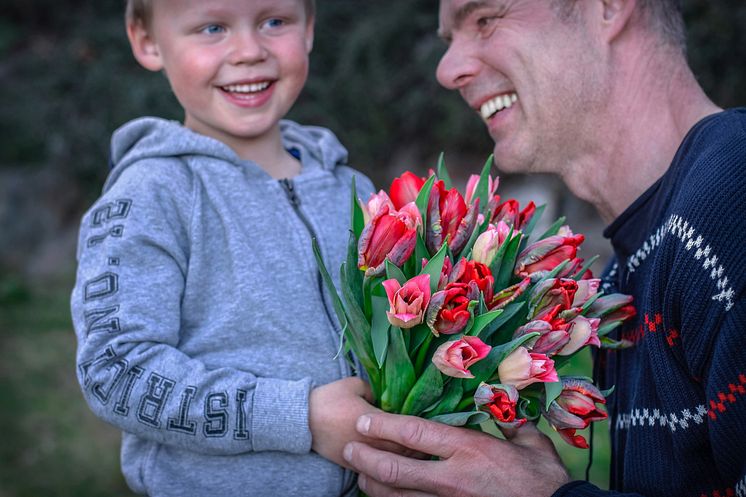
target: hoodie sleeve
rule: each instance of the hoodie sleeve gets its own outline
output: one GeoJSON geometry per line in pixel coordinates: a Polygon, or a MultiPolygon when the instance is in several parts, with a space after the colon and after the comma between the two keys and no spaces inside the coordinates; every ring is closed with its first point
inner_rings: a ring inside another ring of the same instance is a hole
{"type": "Polygon", "coordinates": [[[300,454],[310,451],[311,435],[308,426],[308,398],[311,385],[310,378],[294,381],[277,378],[259,378],[247,372],[229,368],[211,368],[183,352],[181,305],[189,262],[189,232],[194,186],[189,172],[177,161],[140,161],[126,169],[83,218],[79,238],[77,279],[71,300],[72,315],[78,341],[77,358],[77,375],[87,402],[96,415],[116,427],[145,439],[208,454],[227,455],[253,451],[280,451],[300,454]]]}

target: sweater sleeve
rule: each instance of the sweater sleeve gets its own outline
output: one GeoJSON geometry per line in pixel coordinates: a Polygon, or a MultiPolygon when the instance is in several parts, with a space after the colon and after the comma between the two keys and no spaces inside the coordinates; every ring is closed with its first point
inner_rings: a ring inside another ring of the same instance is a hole
{"type": "Polygon", "coordinates": [[[559,488],[551,497],[643,497],[639,494],[633,493],[623,493],[611,491],[607,491],[600,489],[596,486],[588,482],[582,481],[573,481],[559,488]]]}
{"type": "Polygon", "coordinates": [[[191,175],[178,165],[143,162],[129,167],[83,218],[79,238],[77,280],[71,299],[72,315],[78,341],[77,360],[78,378],[89,406],[97,416],[123,430],[148,440],[210,454],[225,455],[254,451],[309,452],[312,437],[308,425],[308,399],[312,379],[291,380],[260,377],[232,368],[211,368],[183,351],[181,305],[188,268],[190,222],[193,188],[191,175]]]}

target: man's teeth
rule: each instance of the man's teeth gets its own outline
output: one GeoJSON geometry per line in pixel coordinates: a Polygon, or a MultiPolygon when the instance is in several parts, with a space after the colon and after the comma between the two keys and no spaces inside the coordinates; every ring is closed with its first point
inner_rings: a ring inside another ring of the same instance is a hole
{"type": "Polygon", "coordinates": [[[482,118],[486,120],[496,113],[505,108],[509,108],[516,102],[518,98],[516,93],[510,93],[497,96],[482,104],[480,111],[482,118]]]}
{"type": "Polygon", "coordinates": [[[224,91],[239,93],[253,93],[261,91],[267,88],[270,84],[270,82],[263,82],[259,83],[248,84],[234,85],[228,85],[223,87],[224,91]]]}

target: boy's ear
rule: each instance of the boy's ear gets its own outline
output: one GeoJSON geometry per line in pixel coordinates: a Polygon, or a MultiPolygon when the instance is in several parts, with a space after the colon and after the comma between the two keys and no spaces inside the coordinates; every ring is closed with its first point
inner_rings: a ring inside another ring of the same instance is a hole
{"type": "Polygon", "coordinates": [[[137,61],[145,68],[152,71],[160,71],[163,67],[163,63],[158,45],[141,21],[127,22],[127,33],[133,54],[137,61]]]}
{"type": "Polygon", "coordinates": [[[305,40],[307,53],[311,53],[313,46],[314,38],[315,16],[310,16],[307,20],[305,40]]]}

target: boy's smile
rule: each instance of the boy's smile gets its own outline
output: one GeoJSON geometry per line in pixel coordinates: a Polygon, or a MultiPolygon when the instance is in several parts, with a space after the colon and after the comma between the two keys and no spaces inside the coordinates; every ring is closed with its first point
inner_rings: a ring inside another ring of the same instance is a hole
{"type": "Polygon", "coordinates": [[[164,70],[174,93],[185,111],[184,126],[226,143],[239,153],[266,138],[279,140],[278,121],[286,115],[302,89],[308,74],[308,56],[313,42],[313,19],[308,17],[303,0],[159,0],[153,3],[152,21],[140,44],[133,44],[135,54],[144,66],[153,70],[164,70]]]}

